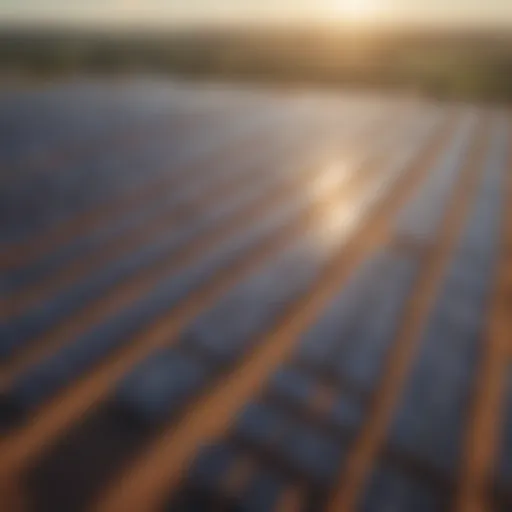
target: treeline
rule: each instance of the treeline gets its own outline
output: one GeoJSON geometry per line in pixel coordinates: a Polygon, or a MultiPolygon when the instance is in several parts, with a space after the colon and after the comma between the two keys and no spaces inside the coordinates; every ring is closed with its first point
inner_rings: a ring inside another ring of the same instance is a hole
{"type": "Polygon", "coordinates": [[[210,77],[232,80],[245,80],[292,84],[368,87],[401,89],[437,97],[512,102],[512,35],[492,33],[435,32],[423,33],[401,31],[377,33],[347,32],[317,28],[309,30],[256,30],[194,31],[146,33],[39,31],[0,30],[0,70],[9,73],[22,73],[36,76],[75,73],[112,73],[153,72],[177,74],[190,77],[210,77]]]}

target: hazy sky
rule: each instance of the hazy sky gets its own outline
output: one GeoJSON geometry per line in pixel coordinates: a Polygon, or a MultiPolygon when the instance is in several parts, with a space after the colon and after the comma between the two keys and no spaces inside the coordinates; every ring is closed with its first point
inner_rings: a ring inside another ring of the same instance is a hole
{"type": "Polygon", "coordinates": [[[486,24],[495,23],[512,25],[512,0],[58,0],[57,0],[0,0],[0,20],[59,21],[95,22],[99,21],[127,23],[149,22],[172,23],[223,21],[306,21],[311,20],[337,22],[394,22],[437,23],[486,24]]]}

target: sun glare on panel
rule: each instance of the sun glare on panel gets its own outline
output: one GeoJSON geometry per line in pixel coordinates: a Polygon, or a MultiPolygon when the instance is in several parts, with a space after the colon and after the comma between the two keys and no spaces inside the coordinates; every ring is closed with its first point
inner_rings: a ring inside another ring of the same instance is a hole
{"type": "Polygon", "coordinates": [[[315,236],[318,242],[317,249],[323,251],[329,246],[340,241],[349,231],[355,220],[352,198],[346,194],[348,190],[345,186],[349,181],[353,171],[353,165],[347,160],[334,162],[321,169],[313,183],[308,184],[307,192],[315,201],[311,213],[315,229],[315,236]]]}
{"type": "Polygon", "coordinates": [[[350,166],[346,163],[337,162],[327,166],[321,170],[313,181],[309,186],[309,194],[317,198],[321,198],[336,190],[346,181],[350,174],[350,166]]]}

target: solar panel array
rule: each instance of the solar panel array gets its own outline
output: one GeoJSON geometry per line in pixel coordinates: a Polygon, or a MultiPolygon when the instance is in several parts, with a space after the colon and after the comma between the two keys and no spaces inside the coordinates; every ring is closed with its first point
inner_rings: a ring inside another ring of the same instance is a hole
{"type": "Polygon", "coordinates": [[[512,510],[512,388],[508,324],[508,251],[511,127],[508,113],[503,109],[355,92],[325,93],[260,90],[142,80],[123,83],[77,81],[57,86],[7,93],[0,97],[1,316],[0,337],[0,510],[78,511],[82,510],[377,511],[512,510]]]}

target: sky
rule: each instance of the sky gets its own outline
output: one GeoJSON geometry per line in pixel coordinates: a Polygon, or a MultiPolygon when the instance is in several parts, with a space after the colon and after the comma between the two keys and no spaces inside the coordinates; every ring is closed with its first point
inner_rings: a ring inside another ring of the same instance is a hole
{"type": "Polygon", "coordinates": [[[302,23],[310,21],[336,23],[412,23],[424,25],[454,24],[459,25],[506,25],[512,27],[512,0],[0,0],[0,21],[6,23],[23,22],[108,23],[131,24],[169,24],[182,25],[199,23],[252,22],[302,23]]]}

